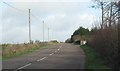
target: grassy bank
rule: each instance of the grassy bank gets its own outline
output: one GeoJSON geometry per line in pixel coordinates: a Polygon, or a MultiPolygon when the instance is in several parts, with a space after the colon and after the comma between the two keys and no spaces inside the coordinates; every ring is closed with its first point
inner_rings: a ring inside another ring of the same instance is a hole
{"type": "MultiPolygon", "coordinates": [[[[79,46],[84,50],[86,56],[85,69],[106,69],[110,69],[110,68],[106,66],[102,60],[94,50],[90,47],[86,45],[81,45],[83,46],[79,46]]],[[[96,70],[92,70],[94,71],[96,70]]]]}
{"type": "Polygon", "coordinates": [[[20,45],[12,45],[12,47],[8,46],[7,47],[3,47],[3,51],[2,60],[4,60],[15,57],[25,55],[23,54],[27,54],[35,51],[41,48],[45,48],[46,46],[47,45],[43,45],[39,44],[41,45],[37,44],[38,45],[32,44],[27,44],[27,46],[22,44],[18,44],[20,45]]]}

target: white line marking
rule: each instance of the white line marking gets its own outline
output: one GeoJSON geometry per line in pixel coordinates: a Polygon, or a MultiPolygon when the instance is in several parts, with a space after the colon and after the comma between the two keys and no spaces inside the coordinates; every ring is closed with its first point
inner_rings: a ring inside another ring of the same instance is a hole
{"type": "Polygon", "coordinates": [[[61,45],[60,48],[62,47],[61,45]]]}
{"type": "Polygon", "coordinates": [[[60,50],[59,48],[58,51],[60,50]]]}
{"type": "Polygon", "coordinates": [[[36,61],[40,61],[45,59],[47,57],[44,57],[38,60],[36,61]]]}
{"type": "Polygon", "coordinates": [[[17,69],[18,71],[18,69],[22,69],[32,64],[30,63],[28,64],[27,64],[17,69]]]}
{"type": "Polygon", "coordinates": [[[55,52],[57,52],[56,50],[55,52]]]}
{"type": "Polygon", "coordinates": [[[50,55],[50,56],[54,54],[55,53],[52,53],[48,55],[50,55]]]}
{"type": "Polygon", "coordinates": [[[60,49],[62,46],[61,44],[60,49]]]}

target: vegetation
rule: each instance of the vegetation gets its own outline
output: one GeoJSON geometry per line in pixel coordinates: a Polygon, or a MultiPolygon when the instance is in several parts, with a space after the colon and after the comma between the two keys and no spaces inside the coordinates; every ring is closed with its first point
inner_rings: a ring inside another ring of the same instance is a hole
{"type": "Polygon", "coordinates": [[[25,54],[30,53],[40,48],[46,47],[44,46],[48,44],[44,43],[45,44],[41,43],[36,43],[32,44],[26,43],[24,44],[3,44],[2,47],[2,59],[5,60],[13,57],[20,56],[25,54]]]}
{"type": "MultiPolygon", "coordinates": [[[[119,51],[120,47],[119,46],[119,39],[120,27],[119,23],[120,25],[120,1],[116,2],[110,2],[112,1],[105,2],[101,2],[98,0],[94,0],[97,4],[96,6],[92,6],[93,8],[98,7],[96,8],[101,8],[101,22],[95,23],[96,25],[92,29],[91,31],[90,29],[90,31],[82,27],[81,27],[74,32],[71,38],[73,40],[72,38],[76,35],[86,36],[85,37],[85,39],[87,35],[88,36],[90,37],[86,39],[87,41],[87,45],[93,48],[97,54],[99,54],[101,58],[102,58],[105,63],[106,64],[113,69],[119,69],[119,63],[120,65],[119,56],[120,58],[119,51]]],[[[94,58],[92,55],[94,54],[92,53],[88,54],[95,59],[94,58]]],[[[82,48],[88,50],[90,49],[86,47],[85,47],[86,48],[82,48]]],[[[91,62],[90,64],[92,64],[91,62]]]]}
{"type": "Polygon", "coordinates": [[[118,48],[119,50],[118,41],[118,30],[115,29],[117,28],[112,29],[109,28],[105,29],[98,29],[100,30],[93,35],[91,37],[89,40],[87,40],[88,43],[87,44],[95,49],[101,56],[106,62],[106,65],[107,63],[110,67],[114,68],[118,67],[118,48]]]}
{"type": "Polygon", "coordinates": [[[83,46],[79,46],[84,50],[86,56],[85,69],[109,69],[104,63],[103,61],[99,56],[92,48],[87,46],[88,45],[81,45],[83,46]]]}
{"type": "Polygon", "coordinates": [[[90,33],[89,29],[84,28],[80,26],[76,31],[75,29],[75,31],[71,37],[72,38],[67,39],[66,42],[68,43],[72,43],[73,42],[79,44],[80,44],[81,39],[82,40],[85,40],[89,37],[90,33]]]}
{"type": "Polygon", "coordinates": [[[51,40],[50,43],[58,43],[58,41],[56,40],[51,40]]]}
{"type": "Polygon", "coordinates": [[[85,35],[89,35],[89,29],[83,28],[84,27],[80,27],[72,34],[75,35],[81,35],[81,36],[85,35]]]}
{"type": "Polygon", "coordinates": [[[108,65],[113,69],[119,69],[119,56],[120,58],[119,51],[120,47],[118,46],[119,42],[118,33],[120,33],[120,24],[119,26],[120,22],[120,1],[116,2],[109,2],[111,1],[105,2],[99,2],[98,0],[94,0],[98,3],[98,6],[100,6],[102,13],[102,22],[100,23],[95,23],[100,25],[99,26],[95,26],[95,27],[91,29],[95,32],[93,32],[90,39],[86,41],[88,41],[88,43],[87,44],[92,47],[93,47],[94,51],[95,49],[97,53],[99,53],[102,58],[106,63],[108,65]]]}

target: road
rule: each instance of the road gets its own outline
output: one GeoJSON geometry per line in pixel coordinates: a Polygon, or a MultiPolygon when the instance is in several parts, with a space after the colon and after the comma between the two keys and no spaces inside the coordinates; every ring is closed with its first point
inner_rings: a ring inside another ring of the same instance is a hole
{"type": "Polygon", "coordinates": [[[70,44],[66,43],[59,43],[61,44],[51,45],[46,48],[42,48],[38,50],[36,50],[36,51],[29,54],[28,54],[14,58],[6,60],[2,62],[3,67],[1,68],[6,69],[14,69],[16,71],[22,69],[84,69],[85,57],[85,55],[82,49],[77,45],[70,44]]]}

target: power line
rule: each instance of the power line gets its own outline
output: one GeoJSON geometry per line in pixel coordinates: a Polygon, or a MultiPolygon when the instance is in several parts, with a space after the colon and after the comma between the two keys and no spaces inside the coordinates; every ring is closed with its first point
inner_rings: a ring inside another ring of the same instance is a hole
{"type": "MultiPolygon", "coordinates": [[[[42,22],[43,35],[43,41],[44,43],[44,38],[45,38],[44,34],[45,30],[44,31],[45,27],[44,29],[45,25],[45,24],[44,20],[41,20],[31,12],[31,16],[33,16],[38,22],[38,19],[41,23],[42,22]]],[[[48,26],[48,43],[50,39],[49,35],[51,33],[49,32],[50,28],[48,26]]]]}
{"type": "Polygon", "coordinates": [[[38,19],[41,23],[43,21],[41,20],[31,12],[31,16],[33,16],[38,22],[38,19]]]}
{"type": "Polygon", "coordinates": [[[32,13],[31,11],[31,15],[35,20],[39,21],[37,20],[41,20],[39,19],[33,14],[32,13]]]}
{"type": "MultiPolygon", "coordinates": [[[[45,30],[43,29],[45,29],[45,25],[44,20],[41,20],[36,16],[32,13],[31,12],[31,16],[33,16],[38,22],[38,20],[43,23],[42,24],[43,36],[43,41],[44,43],[44,38],[45,38],[44,34],[45,30]]],[[[50,38],[49,37],[49,30],[50,28],[48,26],[48,43],[50,38]]]]}
{"type": "Polygon", "coordinates": [[[19,9],[5,2],[3,2],[3,3],[12,8],[18,11],[25,12],[27,12],[27,10],[25,10],[19,9]]]}

